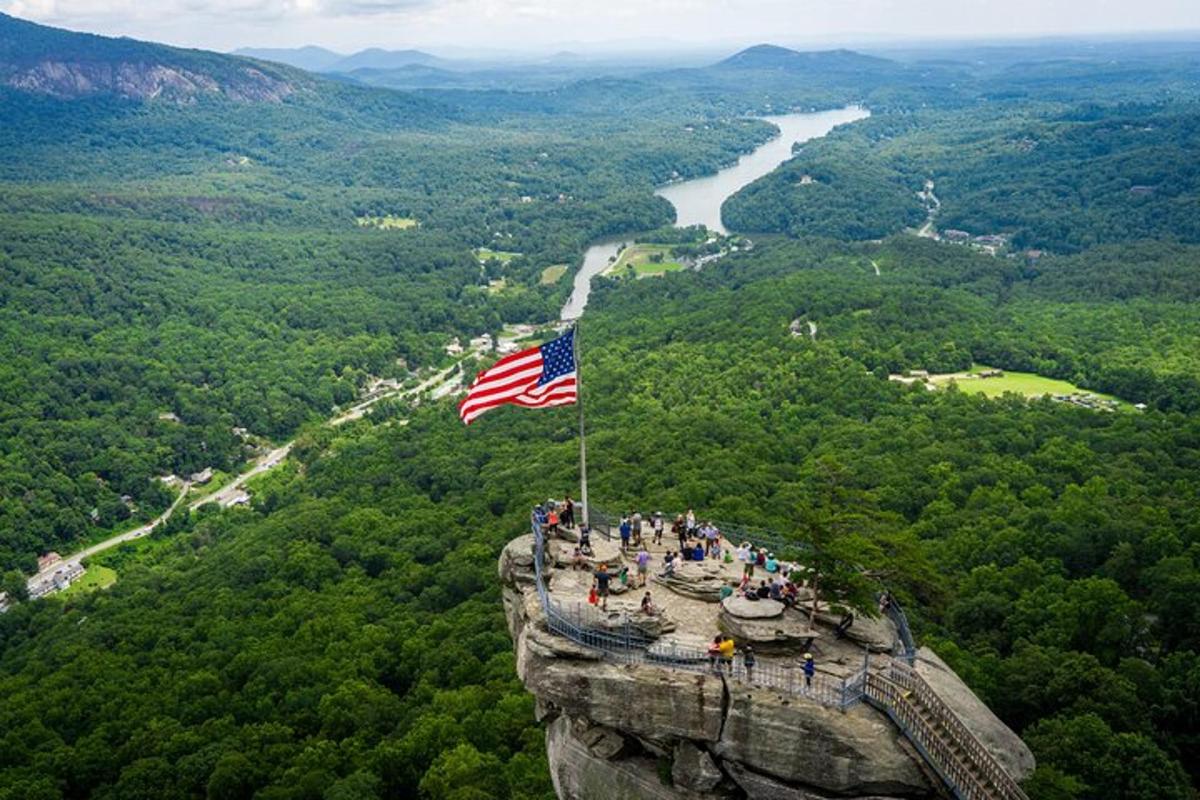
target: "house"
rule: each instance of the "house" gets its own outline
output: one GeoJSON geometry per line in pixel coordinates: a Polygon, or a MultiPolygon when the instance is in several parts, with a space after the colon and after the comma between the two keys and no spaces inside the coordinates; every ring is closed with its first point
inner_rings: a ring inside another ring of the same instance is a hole
{"type": "Polygon", "coordinates": [[[979,378],[995,378],[1004,376],[1004,372],[999,369],[987,369],[979,372],[978,375],[979,378]]]}
{"type": "Polygon", "coordinates": [[[448,355],[455,356],[463,355],[464,350],[459,340],[456,336],[445,348],[445,351],[448,355]]]}
{"type": "Polygon", "coordinates": [[[929,371],[922,369],[908,370],[908,376],[912,378],[929,379],[929,371]]]}
{"type": "Polygon", "coordinates": [[[534,198],[531,196],[525,195],[520,197],[520,203],[525,204],[529,204],[534,202],[534,198]]]}
{"type": "Polygon", "coordinates": [[[200,472],[194,473],[190,476],[190,482],[194,484],[201,485],[208,483],[211,479],[213,475],[213,469],[211,468],[206,468],[200,472]]]}
{"type": "Polygon", "coordinates": [[[477,350],[492,350],[492,339],[490,335],[485,333],[480,336],[472,338],[469,342],[470,348],[477,350]]]}
{"type": "Polygon", "coordinates": [[[237,506],[244,506],[249,505],[251,499],[249,493],[242,489],[239,489],[220,501],[221,508],[229,508],[237,506]]]}
{"type": "Polygon", "coordinates": [[[805,174],[800,177],[799,185],[810,185],[816,182],[811,175],[805,174]]]}
{"type": "Polygon", "coordinates": [[[166,412],[162,412],[158,414],[158,419],[161,421],[165,421],[175,423],[181,423],[181,419],[173,412],[168,411],[166,412]]]}
{"type": "Polygon", "coordinates": [[[957,229],[946,229],[941,232],[942,238],[948,241],[959,243],[969,241],[971,238],[971,234],[965,231],[957,229]]]}
{"type": "Polygon", "coordinates": [[[987,247],[1002,247],[1006,245],[1007,241],[1007,237],[1000,234],[988,234],[974,237],[973,243],[987,247]]]}
{"type": "Polygon", "coordinates": [[[1143,196],[1153,194],[1155,191],[1155,187],[1146,185],[1134,185],[1128,189],[1129,194],[1137,196],[1143,196]]]}
{"type": "Polygon", "coordinates": [[[1144,411],[1148,408],[1147,404],[1143,403],[1136,403],[1133,407],[1139,411],[1144,411]]]}
{"type": "Polygon", "coordinates": [[[38,558],[38,573],[44,572],[58,565],[62,562],[61,556],[56,552],[50,551],[38,558]]]}

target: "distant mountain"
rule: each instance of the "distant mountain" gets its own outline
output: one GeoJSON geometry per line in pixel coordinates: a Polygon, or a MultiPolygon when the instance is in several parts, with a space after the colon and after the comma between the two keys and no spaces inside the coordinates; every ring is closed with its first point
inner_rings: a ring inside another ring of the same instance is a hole
{"type": "Polygon", "coordinates": [[[746,49],[716,64],[716,69],[767,70],[802,72],[873,73],[898,67],[896,63],[886,59],[842,49],[837,50],[801,52],[769,44],[761,44],[746,49]]]}
{"type": "Polygon", "coordinates": [[[205,97],[222,98],[240,102],[278,102],[309,86],[309,77],[288,68],[205,51],[181,49],[124,38],[111,38],[48,27],[0,14],[0,87],[67,100],[93,96],[111,96],[136,100],[162,100],[189,103],[205,97]]]}
{"type": "Polygon", "coordinates": [[[444,66],[444,62],[434,55],[418,50],[399,50],[391,51],[378,48],[370,48],[341,59],[326,67],[322,71],[346,73],[361,69],[383,70],[400,68],[412,65],[429,66],[444,66]]]}
{"type": "Polygon", "coordinates": [[[233,51],[233,55],[241,56],[280,63],[313,72],[325,71],[347,56],[316,46],[311,45],[298,48],[244,48],[233,51]]]}

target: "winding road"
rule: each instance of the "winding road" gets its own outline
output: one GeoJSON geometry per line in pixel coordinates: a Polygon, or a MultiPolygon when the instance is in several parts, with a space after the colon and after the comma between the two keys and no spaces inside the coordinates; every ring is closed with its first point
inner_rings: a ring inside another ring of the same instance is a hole
{"type": "MultiPolygon", "coordinates": [[[[44,591],[47,584],[52,584],[57,573],[68,569],[89,557],[147,535],[170,518],[187,499],[191,484],[185,481],[179,495],[168,509],[153,520],[143,525],[116,535],[76,552],[29,578],[27,588],[31,597],[43,596],[54,591],[44,591]]],[[[251,466],[215,491],[187,503],[187,510],[193,510],[212,502],[227,507],[237,499],[249,480],[276,467],[287,458],[296,443],[292,440],[259,457],[251,466]]],[[[451,374],[460,368],[465,356],[448,367],[438,372],[411,389],[395,389],[359,403],[327,420],[326,425],[337,426],[362,418],[370,407],[384,399],[408,397],[419,394],[435,386],[444,385],[451,374]]]]}

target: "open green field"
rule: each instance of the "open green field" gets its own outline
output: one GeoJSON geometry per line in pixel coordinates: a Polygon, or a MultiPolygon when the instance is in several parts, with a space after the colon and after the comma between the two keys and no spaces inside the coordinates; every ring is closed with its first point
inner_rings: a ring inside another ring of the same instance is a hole
{"type": "Polygon", "coordinates": [[[65,597],[84,593],[99,589],[107,588],[116,582],[118,575],[114,569],[98,565],[92,565],[87,567],[85,575],[65,589],[61,594],[65,597]]]}
{"type": "Polygon", "coordinates": [[[682,270],[684,266],[681,262],[675,261],[671,255],[671,245],[638,243],[630,245],[623,249],[617,259],[604,274],[620,276],[625,274],[631,267],[638,278],[682,270]],[[653,261],[653,257],[661,257],[661,261],[653,261]]]}
{"type": "Polygon", "coordinates": [[[488,248],[479,248],[475,250],[475,254],[480,263],[484,263],[495,258],[503,264],[507,264],[515,258],[521,256],[520,252],[502,251],[495,250],[488,248]]]}
{"type": "Polygon", "coordinates": [[[552,285],[562,278],[566,273],[568,269],[567,265],[563,264],[546,267],[542,272],[540,281],[542,285],[552,285]]]}
{"type": "Polygon", "coordinates": [[[1090,394],[1102,399],[1119,402],[1115,397],[1085,389],[1067,381],[1045,377],[1032,373],[1005,371],[1002,376],[985,378],[979,377],[979,373],[992,368],[982,365],[974,365],[969,372],[930,376],[930,382],[936,385],[942,386],[954,383],[961,391],[982,394],[989,397],[997,397],[1007,393],[1019,394],[1030,398],[1051,395],[1090,394]]]}
{"type": "Polygon", "coordinates": [[[413,218],[388,215],[383,216],[363,216],[355,218],[357,223],[360,227],[372,227],[384,230],[403,230],[419,226],[419,221],[413,218]]]}

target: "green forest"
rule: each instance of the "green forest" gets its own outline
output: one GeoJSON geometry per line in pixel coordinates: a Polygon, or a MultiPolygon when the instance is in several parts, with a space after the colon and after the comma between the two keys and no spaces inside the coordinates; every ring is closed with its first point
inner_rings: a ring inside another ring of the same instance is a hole
{"type": "MultiPolygon", "coordinates": [[[[0,618],[0,800],[192,800],[550,799],[554,794],[533,699],[517,679],[495,572],[500,548],[527,529],[530,504],[578,486],[576,411],[500,409],[465,429],[451,399],[381,403],[362,419],[336,428],[321,423],[378,377],[407,381],[453,363],[444,345],[511,324],[554,321],[571,280],[541,281],[547,267],[578,264],[587,242],[619,233],[706,254],[702,231],[671,229],[672,207],[652,191],[670,178],[708,175],[773,134],[752,112],[865,103],[873,115],[800,147],[794,160],[734,196],[723,209],[739,249],[703,267],[643,280],[597,279],[579,330],[588,409],[590,490],[597,507],[694,509],[803,537],[794,499],[819,469],[835,466],[879,528],[872,562],[908,611],[915,629],[1031,747],[1040,765],[1024,786],[1032,800],[1193,800],[1200,782],[1200,227],[1200,116],[1192,56],[1139,51],[1118,70],[1113,58],[895,61],[838,51],[806,59],[779,48],[753,48],[717,64],[531,90],[397,92],[279,70],[300,89],[279,103],[137,101],[98,96],[62,100],[1,88],[0,201],[0,572],[12,606],[0,618]],[[251,454],[237,427],[268,443],[297,442],[286,463],[254,480],[248,507],[180,512],[149,536],[90,559],[119,575],[111,588],[22,602],[24,578],[48,548],[66,552],[164,510],[173,500],[158,475],[241,468],[251,454]],[[996,399],[887,380],[902,371],[958,372],[979,363],[1061,379],[1124,401],[1114,414],[1012,395],[996,399]],[[999,254],[913,235],[929,213],[916,192],[934,180],[938,228],[1009,237],[999,254]],[[356,220],[392,216],[416,220],[410,228],[375,228],[356,220]],[[818,335],[793,335],[793,321],[815,323],[818,335]],[[479,263],[479,248],[517,255],[479,263]]],[[[45,33],[16,49],[0,15],[0,63],[16,68],[75,42],[45,33]]],[[[126,43],[227,80],[243,74],[224,58],[126,43]]],[[[87,41],[79,52],[100,59],[109,40],[87,41]]]]}

